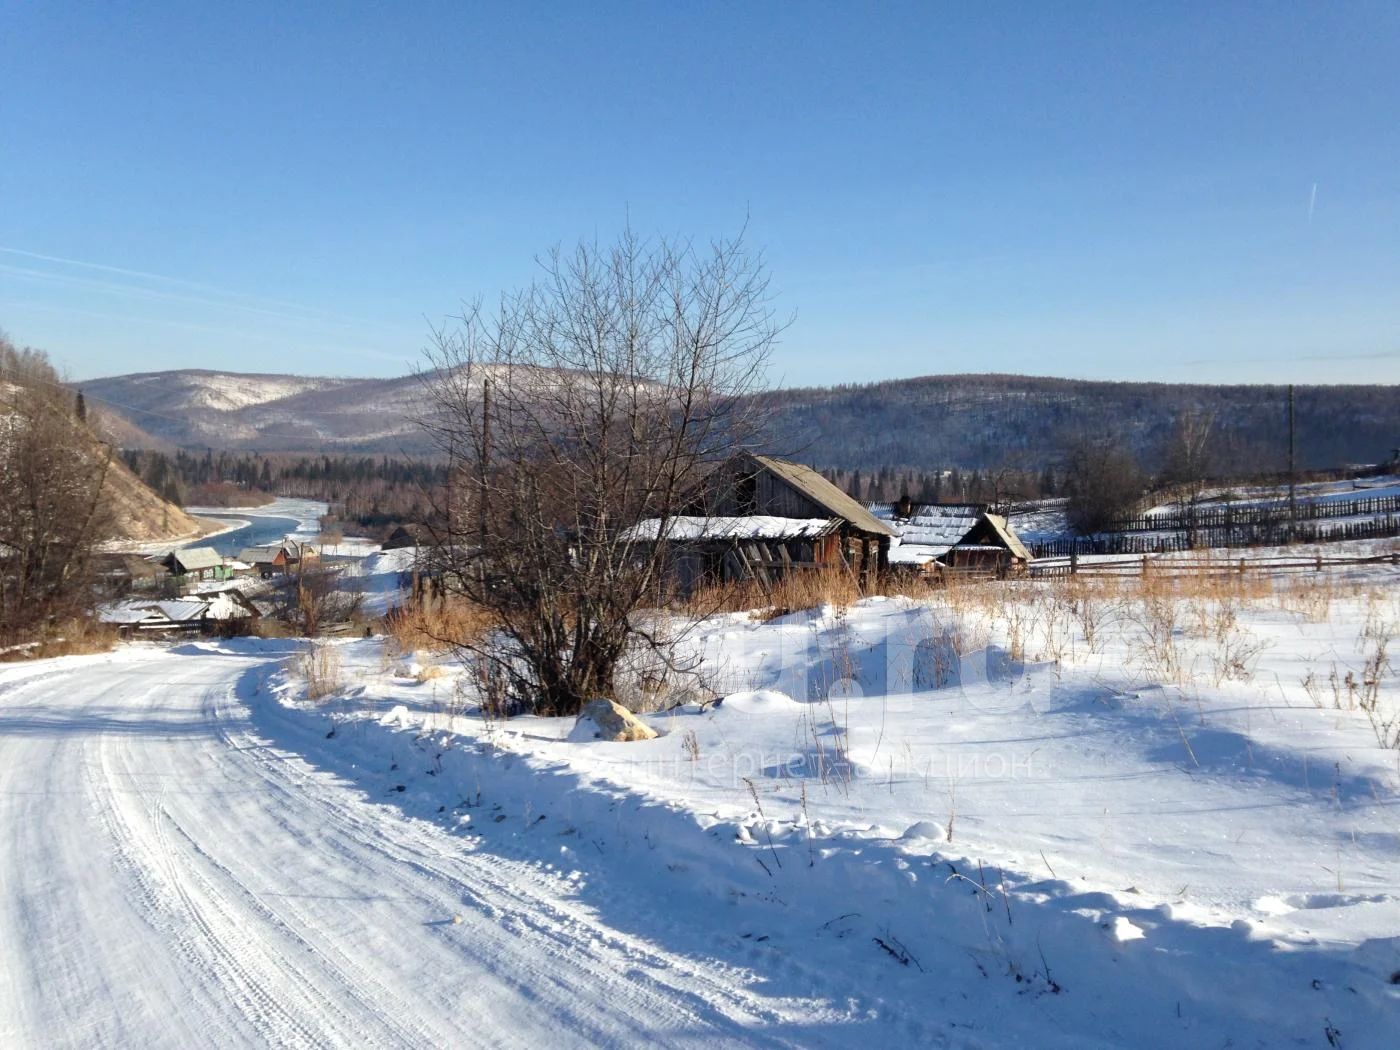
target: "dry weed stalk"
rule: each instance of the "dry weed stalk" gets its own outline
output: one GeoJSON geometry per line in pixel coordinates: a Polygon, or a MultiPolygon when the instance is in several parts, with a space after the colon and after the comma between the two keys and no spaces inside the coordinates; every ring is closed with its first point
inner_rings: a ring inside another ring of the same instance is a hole
{"type": "Polygon", "coordinates": [[[301,670],[307,684],[307,698],[313,700],[321,700],[339,691],[343,685],[338,648],[331,645],[319,642],[311,642],[303,653],[301,660],[301,670]]]}

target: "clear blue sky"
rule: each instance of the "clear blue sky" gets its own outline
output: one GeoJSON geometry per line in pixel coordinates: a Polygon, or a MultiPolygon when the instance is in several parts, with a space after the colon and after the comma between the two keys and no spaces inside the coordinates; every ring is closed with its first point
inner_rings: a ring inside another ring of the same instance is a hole
{"type": "Polygon", "coordinates": [[[1400,381],[1400,5],[1393,3],[652,4],[75,4],[54,1],[0,5],[0,325],[14,340],[46,348],[77,377],[185,366],[348,375],[401,373],[418,363],[431,320],[531,277],[534,255],[556,242],[613,235],[629,216],[636,230],[706,237],[742,226],[767,255],[781,312],[794,314],[772,377],[789,385],[968,371],[1205,381],[1400,381]]]}

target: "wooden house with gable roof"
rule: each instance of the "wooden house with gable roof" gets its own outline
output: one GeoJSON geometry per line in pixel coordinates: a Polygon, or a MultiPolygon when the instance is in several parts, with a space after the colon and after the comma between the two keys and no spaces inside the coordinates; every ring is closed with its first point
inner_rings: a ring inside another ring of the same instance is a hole
{"type": "MultiPolygon", "coordinates": [[[[843,568],[856,574],[863,586],[870,584],[888,567],[888,553],[896,532],[810,467],[773,457],[744,452],[731,458],[713,471],[705,483],[706,494],[684,515],[665,522],[666,541],[677,548],[676,569],[685,590],[703,581],[726,582],[753,579],[766,586],[794,571],[843,568]]],[[[631,535],[638,541],[656,541],[664,524],[657,518],[636,524],[631,535]]]]}

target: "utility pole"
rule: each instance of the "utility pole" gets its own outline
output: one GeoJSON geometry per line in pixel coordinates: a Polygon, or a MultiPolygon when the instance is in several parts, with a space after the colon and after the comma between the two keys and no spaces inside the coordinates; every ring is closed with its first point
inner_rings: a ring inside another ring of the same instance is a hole
{"type": "Polygon", "coordinates": [[[1290,521],[1289,537],[1291,541],[1296,533],[1296,447],[1295,414],[1295,390],[1293,384],[1289,384],[1287,405],[1288,431],[1289,523],[1290,521]]]}
{"type": "Polygon", "coordinates": [[[484,559],[488,524],[487,496],[488,492],[488,470],[490,446],[491,406],[491,379],[488,375],[483,381],[482,431],[479,472],[479,537],[478,562],[481,574],[481,580],[484,587],[486,571],[484,559]]]}

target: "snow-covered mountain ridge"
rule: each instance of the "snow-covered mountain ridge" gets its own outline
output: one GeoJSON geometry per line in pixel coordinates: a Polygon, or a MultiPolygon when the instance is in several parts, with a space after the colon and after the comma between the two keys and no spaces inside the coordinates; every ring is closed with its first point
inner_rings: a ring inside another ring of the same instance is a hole
{"type": "MultiPolygon", "coordinates": [[[[872,384],[774,390],[759,396],[772,449],[799,454],[815,466],[867,471],[886,466],[909,469],[1040,469],[1056,460],[1065,435],[1081,430],[1118,435],[1150,465],[1183,410],[1210,415],[1224,438],[1230,459],[1241,469],[1281,470],[1286,456],[1287,387],[1264,385],[1221,386],[1109,382],[1006,375],[970,374],[929,376],[872,384]]],[[[87,397],[150,434],[153,444],[269,451],[424,452],[431,447],[415,421],[424,406],[423,377],[346,378],[240,373],[191,369],[117,376],[78,383],[87,397]]],[[[1381,462],[1400,441],[1400,385],[1298,386],[1296,390],[1297,444],[1303,467],[1381,462]]],[[[123,435],[125,445],[140,440],[123,435]]]]}

